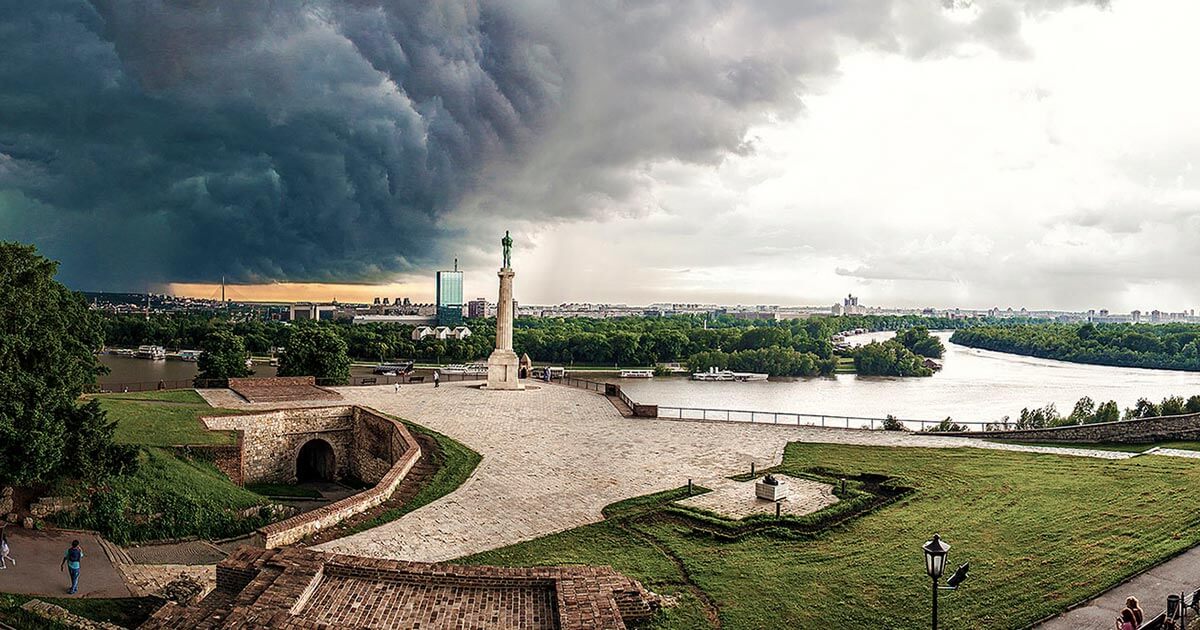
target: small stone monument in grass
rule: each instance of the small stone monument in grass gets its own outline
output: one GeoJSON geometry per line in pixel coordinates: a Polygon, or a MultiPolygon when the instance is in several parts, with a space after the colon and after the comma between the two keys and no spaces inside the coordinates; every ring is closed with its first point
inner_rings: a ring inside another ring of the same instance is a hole
{"type": "Polygon", "coordinates": [[[755,487],[755,493],[757,498],[777,502],[788,497],[788,487],[785,481],[769,474],[756,482],[755,487]]]}
{"type": "Polygon", "coordinates": [[[513,297],[512,285],[515,274],[511,268],[511,252],[512,240],[507,231],[502,241],[503,253],[503,265],[498,274],[500,281],[497,311],[495,349],[488,360],[487,390],[523,390],[524,386],[519,381],[519,360],[513,349],[513,297]]]}

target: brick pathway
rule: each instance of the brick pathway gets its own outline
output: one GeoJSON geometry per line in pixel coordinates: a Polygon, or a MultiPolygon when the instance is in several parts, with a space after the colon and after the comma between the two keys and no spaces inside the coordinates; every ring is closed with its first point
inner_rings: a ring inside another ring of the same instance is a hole
{"type": "MultiPolygon", "coordinates": [[[[1200,547],[1196,547],[1117,586],[1076,608],[1037,626],[1036,630],[1109,630],[1114,628],[1115,619],[1124,607],[1126,598],[1130,596],[1137,597],[1148,619],[1165,610],[1167,596],[1184,592],[1190,593],[1200,586],[1200,547]]],[[[1195,627],[1196,619],[1190,610],[1187,619],[1189,629],[1195,627]]]]}
{"type": "MultiPolygon", "coordinates": [[[[361,404],[405,418],[451,436],[484,455],[473,477],[456,491],[393,522],[359,534],[320,545],[319,549],[349,554],[421,561],[447,560],[535,538],[601,520],[601,508],[619,500],[678,487],[691,478],[699,484],[724,484],[726,476],[748,471],[751,461],[763,468],[779,463],[786,443],[797,441],[914,447],[962,447],[1056,453],[1119,459],[1131,456],[1121,452],[1008,445],[969,439],[915,434],[732,423],[623,418],[602,395],[555,385],[522,392],[485,392],[472,387],[472,383],[448,383],[437,389],[429,385],[405,386],[398,394],[389,386],[337,388],[345,400],[339,404],[361,404]]],[[[215,406],[248,409],[271,408],[237,401],[228,391],[202,389],[201,394],[215,406]]],[[[311,406],[323,403],[311,402],[273,406],[311,406]]]]}

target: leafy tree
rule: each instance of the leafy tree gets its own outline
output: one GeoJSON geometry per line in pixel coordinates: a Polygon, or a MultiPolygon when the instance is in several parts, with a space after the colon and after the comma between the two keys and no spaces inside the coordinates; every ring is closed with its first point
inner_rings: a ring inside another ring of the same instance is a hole
{"type": "Polygon", "coordinates": [[[335,384],[344,384],[349,382],[350,374],[350,360],[347,353],[347,343],[332,330],[324,326],[309,325],[296,327],[281,358],[278,372],[279,376],[312,376],[326,383],[335,384]]]}
{"type": "Polygon", "coordinates": [[[894,415],[888,414],[883,421],[882,426],[882,430],[889,431],[908,431],[907,426],[901,421],[897,419],[894,415]]]}
{"type": "Polygon", "coordinates": [[[1193,395],[1186,400],[1184,411],[1186,413],[1200,413],[1200,395],[1193,395]]]}
{"type": "Polygon", "coordinates": [[[924,360],[894,339],[881,342],[872,342],[855,349],[854,354],[855,365],[857,373],[861,375],[904,376],[931,376],[934,371],[924,365],[924,360]]]}
{"type": "Polygon", "coordinates": [[[1159,406],[1146,398],[1140,398],[1133,408],[1126,409],[1125,414],[1125,420],[1160,416],[1161,415],[1159,406]]]}
{"type": "Polygon", "coordinates": [[[243,343],[243,339],[230,330],[218,329],[208,334],[201,345],[202,353],[198,360],[198,373],[195,380],[198,386],[202,381],[244,377],[252,375],[254,371],[247,366],[250,355],[243,343]]]}
{"type": "Polygon", "coordinates": [[[960,425],[954,422],[951,417],[948,417],[939,423],[923,429],[926,432],[962,432],[970,430],[964,425],[960,425]]]}
{"type": "Polygon", "coordinates": [[[941,340],[934,336],[930,335],[927,329],[923,327],[916,327],[905,330],[899,331],[894,339],[914,353],[923,357],[940,358],[944,355],[945,348],[941,340]]]}
{"type": "Polygon", "coordinates": [[[1115,422],[1120,420],[1121,413],[1118,404],[1114,401],[1110,400],[1098,406],[1090,422],[1115,422]]]}
{"type": "Polygon", "coordinates": [[[1084,396],[1076,403],[1074,408],[1068,419],[1070,424],[1083,424],[1092,422],[1096,412],[1096,404],[1090,397],[1084,396]]]}
{"type": "Polygon", "coordinates": [[[635,333],[624,331],[619,331],[612,334],[609,339],[609,343],[610,349],[614,363],[618,365],[628,365],[634,362],[639,348],[640,340],[640,336],[635,333]]]}
{"type": "Polygon", "coordinates": [[[1185,400],[1180,396],[1171,396],[1164,399],[1159,406],[1159,415],[1166,416],[1180,415],[1185,413],[1185,400]]]}
{"type": "Polygon", "coordinates": [[[102,371],[93,354],[104,345],[100,320],[88,309],[82,297],[54,280],[57,264],[38,255],[35,247],[9,242],[0,242],[0,446],[0,479],[19,483],[46,482],[64,474],[85,477],[100,477],[114,471],[107,464],[121,457],[111,449],[111,428],[97,403],[78,408],[76,401],[102,371]]]}

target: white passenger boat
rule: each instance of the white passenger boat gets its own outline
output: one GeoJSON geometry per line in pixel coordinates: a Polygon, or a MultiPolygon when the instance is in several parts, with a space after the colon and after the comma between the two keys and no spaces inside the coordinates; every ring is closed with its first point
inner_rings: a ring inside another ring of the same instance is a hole
{"type": "Polygon", "coordinates": [[[762,373],[736,372],[728,370],[717,370],[715,367],[706,372],[697,372],[692,374],[692,380],[703,381],[736,382],[761,381],[766,381],[770,375],[762,373]]]}
{"type": "Polygon", "coordinates": [[[486,364],[476,363],[471,364],[452,364],[441,367],[439,371],[444,374],[487,374],[488,368],[486,364]]]}
{"type": "Polygon", "coordinates": [[[641,370],[636,369],[632,370],[623,370],[619,373],[621,378],[653,378],[654,374],[653,370],[641,370]]]}
{"type": "Polygon", "coordinates": [[[155,360],[161,360],[166,358],[166,351],[162,346],[152,345],[142,345],[137,348],[136,355],[138,358],[155,360]]]}

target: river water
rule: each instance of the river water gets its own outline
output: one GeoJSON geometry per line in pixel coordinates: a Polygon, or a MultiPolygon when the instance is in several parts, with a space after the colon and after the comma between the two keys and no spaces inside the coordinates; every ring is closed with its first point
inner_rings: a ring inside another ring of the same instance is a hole
{"type": "MultiPolygon", "coordinates": [[[[959,422],[995,422],[1006,416],[1017,417],[1022,408],[1055,403],[1064,416],[1084,394],[1098,401],[1115,400],[1123,408],[1132,406],[1140,396],[1158,401],[1168,395],[1200,395],[1200,373],[1084,365],[974,349],[949,343],[949,333],[936,333],[947,347],[942,370],[927,378],[863,377],[847,374],[826,377],[750,383],[696,382],[685,378],[615,379],[635,401],[670,406],[874,417],[890,415],[908,419],[939,420],[948,416],[959,422]]],[[[100,379],[102,385],[191,379],[197,371],[195,362],[155,361],[101,354],[101,362],[112,370],[100,379]]],[[[851,340],[860,343],[891,338],[894,332],[860,335],[851,340]]],[[[273,376],[276,368],[255,364],[256,376],[273,376]]],[[[354,374],[368,374],[369,368],[354,367],[354,374]]]]}
{"type": "MultiPolygon", "coordinates": [[[[1016,418],[1022,408],[1055,403],[1062,414],[1067,415],[1080,397],[1087,395],[1098,401],[1115,400],[1123,408],[1131,406],[1142,396],[1157,401],[1169,395],[1200,395],[1200,372],[1189,372],[1085,365],[975,349],[948,343],[949,333],[935,333],[947,345],[942,370],[927,378],[869,377],[850,374],[783,381],[737,383],[692,381],[682,378],[618,379],[624,391],[635,401],[670,406],[693,406],[723,409],[878,417],[889,415],[920,420],[939,420],[948,416],[959,422],[994,422],[1007,415],[1016,418]]],[[[851,340],[860,343],[891,338],[894,332],[860,335],[851,340]]]]}

